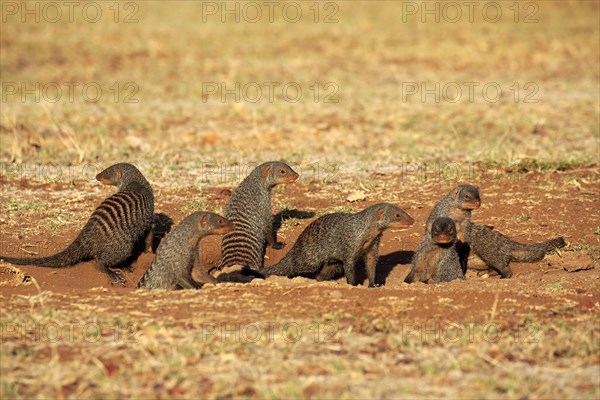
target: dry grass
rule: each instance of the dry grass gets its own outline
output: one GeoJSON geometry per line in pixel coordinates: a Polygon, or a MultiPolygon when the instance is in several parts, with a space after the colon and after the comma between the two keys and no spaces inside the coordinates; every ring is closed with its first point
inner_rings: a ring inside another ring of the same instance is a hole
{"type": "Polygon", "coordinates": [[[498,23],[487,23],[480,17],[473,23],[420,23],[417,16],[402,24],[402,6],[393,2],[360,3],[341,2],[336,24],[311,23],[308,17],[295,25],[278,18],[275,23],[221,23],[217,16],[201,23],[201,3],[177,2],[177,6],[141,3],[136,24],[115,24],[109,16],[96,23],[20,23],[14,18],[2,25],[2,82],[32,85],[97,82],[104,90],[99,103],[87,103],[79,92],[71,103],[65,94],[58,103],[36,102],[31,95],[21,102],[21,93],[7,96],[1,112],[2,161],[34,163],[98,162],[105,165],[121,159],[139,162],[156,172],[158,178],[173,171],[198,170],[206,161],[221,165],[282,158],[305,165],[333,161],[350,174],[416,161],[492,161],[507,165],[528,159],[558,167],[597,161],[598,129],[598,7],[597,3],[539,2],[538,23],[514,23],[508,8],[498,23]],[[281,96],[254,103],[213,96],[202,102],[203,82],[224,83],[228,88],[253,82],[299,82],[305,93],[298,103],[287,102],[281,96]],[[478,89],[472,103],[465,92],[458,103],[428,98],[422,103],[418,94],[403,102],[402,84],[409,82],[445,85],[452,82],[498,83],[505,93],[497,103],[486,102],[478,89]],[[310,84],[333,82],[338,86],[337,103],[313,102],[310,84]],[[139,88],[134,104],[114,100],[113,82],[135,82],[139,88]],[[529,81],[538,86],[537,103],[523,103],[529,81]],[[517,104],[510,86],[517,81],[521,88],[517,104]]]}
{"type": "MultiPolygon", "coordinates": [[[[12,180],[0,193],[1,243],[68,242],[62,234],[77,231],[99,200],[113,190],[100,187],[92,178],[98,170],[117,161],[136,162],[154,185],[158,210],[184,214],[199,209],[218,209],[204,188],[235,185],[246,173],[248,163],[284,158],[320,188],[302,193],[317,213],[359,210],[364,204],[345,201],[357,189],[368,198],[398,202],[415,213],[431,207],[441,186],[464,180],[487,186],[485,208],[507,207],[485,221],[522,240],[545,236],[550,231],[580,238],[551,260],[551,267],[598,266],[597,212],[585,221],[586,232],[563,211],[576,192],[577,206],[587,210],[597,201],[598,165],[578,175],[557,173],[539,183],[533,171],[562,171],[599,160],[599,5],[595,2],[539,2],[538,23],[514,23],[508,3],[502,3],[504,15],[500,22],[420,23],[416,17],[402,23],[402,1],[340,2],[335,24],[312,23],[308,2],[302,5],[307,18],[299,23],[221,23],[215,16],[202,23],[200,2],[139,2],[138,24],[113,23],[109,2],[102,3],[105,17],[97,22],[20,23],[14,15],[0,25],[2,104],[0,111],[0,177],[12,180]],[[203,103],[203,82],[234,84],[298,82],[304,93],[298,104],[279,97],[254,103],[214,97],[203,103]],[[419,94],[403,101],[402,85],[413,82],[435,85],[456,82],[498,83],[505,94],[497,103],[486,102],[477,90],[474,101],[420,100],[419,94]],[[64,92],[59,103],[7,94],[9,85],[64,84],[100,84],[104,94],[98,103],[86,102],[78,89],[72,102],[64,92]],[[560,201],[551,220],[544,215],[545,198],[529,196],[528,189],[560,201]],[[336,103],[324,103],[327,82],[337,85],[336,103]],[[535,84],[537,103],[524,103],[527,83],[535,84]],[[18,186],[12,178],[49,184],[41,189],[18,186]],[[129,82],[136,84],[135,103],[125,103],[129,82]],[[311,84],[321,85],[320,101],[313,102],[311,84]],[[519,103],[510,88],[516,81],[520,88],[519,103]],[[114,83],[119,82],[119,101],[114,98],[114,83]]],[[[517,398],[600,398],[598,321],[597,289],[581,293],[568,277],[498,281],[466,281],[468,298],[495,291],[493,305],[471,320],[463,315],[476,309],[446,297],[454,289],[419,287],[409,294],[384,287],[370,292],[311,283],[224,285],[195,292],[162,293],[137,291],[124,294],[99,288],[77,293],[42,292],[27,273],[0,265],[0,286],[32,282],[40,293],[30,296],[0,296],[0,398],[409,398],[420,397],[517,398]],[[431,324],[475,324],[472,339],[463,334],[457,341],[410,334],[408,323],[431,329],[431,324]],[[291,324],[305,332],[295,343],[280,333],[270,340],[263,334],[258,341],[235,339],[253,324],[291,324]],[[436,317],[405,319],[432,297],[436,317]],[[385,294],[365,312],[354,312],[370,293],[385,294]],[[484,328],[497,322],[502,334],[497,341],[486,340],[484,328]],[[214,327],[225,328],[234,318],[237,324],[229,335],[211,333],[214,327]],[[317,309],[319,296],[326,296],[333,312],[317,309]],[[344,298],[352,290],[364,294],[360,301],[344,298]],[[49,339],[59,329],[61,340],[49,339]],[[297,290],[303,297],[288,300],[297,290]],[[440,318],[447,310],[456,316],[440,318]]],[[[296,204],[277,193],[276,212],[295,208],[296,204]]],[[[296,220],[286,220],[282,232],[298,228],[296,220]]]]}
{"type": "MultiPolygon", "coordinates": [[[[510,326],[492,321],[466,321],[391,320],[375,315],[358,316],[343,312],[312,319],[281,320],[257,319],[252,322],[228,321],[211,313],[195,315],[175,314],[169,317],[155,318],[156,307],[138,310],[111,306],[122,301],[121,297],[99,290],[79,296],[61,295],[43,292],[35,296],[20,296],[12,301],[13,311],[2,311],[2,398],[58,397],[83,398],[241,397],[264,398],[370,398],[427,397],[510,398],[597,398],[599,384],[597,370],[599,348],[597,319],[591,313],[569,320],[539,323],[530,317],[510,326]],[[23,367],[44,364],[44,368],[23,367]]],[[[191,312],[210,308],[211,298],[187,291],[166,295],[138,291],[127,295],[131,303],[171,307],[184,303],[191,312]]],[[[226,300],[236,292],[235,284],[218,292],[226,300]]],[[[419,303],[415,297],[402,299],[392,296],[406,306],[419,303]]],[[[347,309],[348,303],[340,298],[340,310],[347,309]]],[[[289,289],[282,287],[278,292],[284,296],[289,289]]]]}

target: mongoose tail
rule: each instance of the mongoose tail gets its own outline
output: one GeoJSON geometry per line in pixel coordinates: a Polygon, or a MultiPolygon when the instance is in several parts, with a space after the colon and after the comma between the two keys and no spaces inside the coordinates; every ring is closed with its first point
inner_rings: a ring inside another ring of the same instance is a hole
{"type": "Polygon", "coordinates": [[[270,267],[265,268],[261,268],[258,272],[262,275],[266,277],[274,275],[285,276],[289,275],[294,274],[296,268],[294,267],[293,257],[289,256],[288,257],[289,251],[278,263],[270,267]]]}
{"type": "Polygon", "coordinates": [[[564,247],[566,243],[563,237],[558,237],[553,239],[552,239],[545,242],[532,244],[524,244],[511,240],[511,255],[512,261],[521,262],[536,262],[542,260],[548,252],[554,249],[564,247]]]}
{"type": "Polygon", "coordinates": [[[414,282],[414,272],[411,268],[411,270],[404,280],[405,283],[409,283],[409,284],[414,282]]]}
{"type": "Polygon", "coordinates": [[[551,240],[539,243],[523,244],[512,240],[503,234],[492,229],[489,226],[473,224],[472,229],[472,248],[474,253],[490,267],[499,272],[502,278],[509,278],[513,275],[509,265],[511,261],[524,262],[534,262],[542,260],[547,252],[555,248],[559,248],[564,246],[565,242],[562,237],[558,237],[551,240]]]}
{"type": "Polygon", "coordinates": [[[31,265],[44,267],[59,268],[71,266],[79,262],[90,258],[90,255],[82,248],[80,236],[79,236],[64,250],[51,256],[35,258],[20,258],[0,256],[0,259],[6,262],[17,265],[31,265]]]}
{"type": "Polygon", "coordinates": [[[117,192],[103,201],[94,211],[74,241],[64,250],[52,256],[37,258],[26,258],[2,257],[5,261],[20,265],[32,265],[57,268],[70,266],[84,260],[93,259],[98,269],[109,276],[114,283],[124,284],[124,280],[113,267],[122,268],[135,252],[135,246],[145,238],[147,244],[152,241],[152,226],[154,219],[154,200],[152,188],[141,172],[134,165],[126,163],[119,163],[109,167],[98,174],[96,178],[100,183],[117,186],[117,192]]]}

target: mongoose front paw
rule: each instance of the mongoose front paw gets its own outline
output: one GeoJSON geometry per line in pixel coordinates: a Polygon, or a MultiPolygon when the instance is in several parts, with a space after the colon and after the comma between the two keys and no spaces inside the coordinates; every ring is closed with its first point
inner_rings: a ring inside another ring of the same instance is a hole
{"type": "Polygon", "coordinates": [[[127,287],[127,282],[125,278],[121,276],[117,276],[119,277],[112,278],[110,282],[112,286],[121,287],[127,287]]]}
{"type": "Polygon", "coordinates": [[[285,247],[285,243],[283,242],[277,242],[270,246],[274,249],[281,249],[285,247]]]}

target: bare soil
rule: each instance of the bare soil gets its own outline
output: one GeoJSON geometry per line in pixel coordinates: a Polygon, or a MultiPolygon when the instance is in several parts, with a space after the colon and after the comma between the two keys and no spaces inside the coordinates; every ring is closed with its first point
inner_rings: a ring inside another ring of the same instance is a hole
{"type": "MultiPolygon", "coordinates": [[[[244,284],[226,283],[206,286],[200,290],[172,292],[136,290],[135,285],[153,258],[153,254],[143,254],[135,261],[131,274],[126,272],[129,288],[114,287],[89,261],[69,268],[54,269],[29,266],[17,267],[24,275],[18,276],[4,268],[0,276],[3,284],[0,301],[4,316],[26,314],[36,307],[38,300],[58,314],[74,319],[80,310],[88,310],[87,318],[131,321],[134,335],[142,335],[154,324],[167,323],[182,333],[205,329],[208,324],[233,324],[237,327],[263,323],[309,323],[313,321],[334,321],[331,332],[320,332],[335,343],[342,343],[341,332],[377,332],[406,334],[407,324],[411,326],[409,333],[419,342],[428,343],[428,334],[435,336],[449,324],[480,326],[492,322],[497,329],[516,340],[526,338],[539,339],[540,330],[555,324],[597,320],[600,298],[600,273],[598,258],[598,202],[597,165],[572,171],[548,173],[523,173],[504,179],[476,179],[471,182],[481,187],[483,206],[473,214],[476,222],[489,224],[518,241],[535,242],[562,235],[570,246],[536,263],[513,263],[513,279],[502,280],[469,272],[467,280],[435,285],[403,283],[414,251],[421,237],[424,223],[432,205],[458,182],[449,181],[416,183],[402,175],[380,173],[365,177],[379,182],[365,191],[367,201],[351,203],[345,201],[349,191],[345,179],[329,183],[301,181],[278,189],[274,195],[274,205],[284,201],[288,210],[273,210],[284,217],[278,236],[288,244],[281,250],[268,250],[265,265],[272,265],[286,253],[305,226],[320,213],[331,212],[341,206],[359,210],[392,193],[397,196],[395,201],[418,221],[409,229],[386,232],[383,237],[378,272],[379,288],[366,288],[366,282],[356,287],[348,286],[343,279],[320,283],[309,279],[276,277],[244,284]]],[[[68,225],[74,229],[48,231],[40,228],[41,221],[33,212],[26,217],[3,223],[1,241],[3,252],[9,255],[21,254],[14,249],[38,250],[25,244],[38,244],[49,254],[63,249],[77,234],[85,219],[68,225]],[[30,236],[19,232],[40,232],[30,236]]],[[[156,211],[178,223],[185,215],[185,206],[203,195],[212,208],[219,208],[227,201],[230,188],[214,187],[201,190],[189,188],[173,192],[160,188],[156,211]]],[[[62,206],[48,193],[68,189],[66,184],[38,184],[15,180],[4,180],[4,196],[11,191],[28,189],[36,199],[49,202],[48,208],[62,206]]],[[[220,238],[210,236],[202,244],[204,265],[207,269],[218,261],[220,238]]],[[[85,197],[80,207],[91,211],[109,190],[103,188],[101,195],[85,197]]],[[[552,389],[544,394],[597,393],[593,385],[589,387],[576,387],[573,392],[552,389]]],[[[78,349],[58,347],[59,360],[76,360],[78,349]]],[[[598,353],[592,349],[592,355],[584,358],[580,366],[598,365],[598,353]]],[[[133,361],[102,360],[108,371],[133,361]]],[[[259,397],[265,392],[241,389],[242,396],[259,397]]],[[[324,395],[325,390],[304,388],[312,395],[324,395]]],[[[45,351],[36,355],[47,360],[57,356],[45,351]]],[[[416,390],[413,394],[429,396],[433,393],[416,390]]],[[[581,333],[597,338],[597,323],[595,331],[581,333]]],[[[389,351],[386,342],[375,353],[389,351]]],[[[510,352],[502,354],[504,362],[510,362],[510,352]]],[[[230,392],[211,387],[216,395],[230,392]]],[[[183,396],[198,393],[182,390],[183,396]]],[[[110,336],[113,331],[109,329],[102,336],[110,336]]],[[[29,393],[25,386],[18,393],[29,393]]],[[[501,391],[494,394],[519,394],[501,391]]]]}
{"type": "MultiPolygon", "coordinates": [[[[569,293],[568,297],[583,304],[597,303],[600,295],[598,261],[587,251],[563,251],[537,263],[513,263],[514,279],[506,280],[469,273],[468,280],[429,287],[425,285],[405,285],[403,280],[410,268],[410,260],[421,237],[423,226],[432,205],[452,187],[453,183],[423,185],[419,191],[408,188],[400,175],[377,175],[385,191],[393,191],[400,199],[396,202],[415,218],[417,223],[410,229],[387,231],[382,240],[377,280],[383,287],[372,289],[347,287],[343,278],[331,285],[300,278],[292,280],[275,277],[267,279],[278,284],[271,294],[262,284],[234,285],[235,289],[224,289],[218,296],[236,295],[240,290],[261,292],[268,299],[294,287],[287,297],[292,305],[304,298],[320,297],[316,309],[340,308],[340,299],[329,299],[324,293],[336,287],[348,294],[343,296],[355,310],[367,311],[372,308],[371,299],[392,295],[402,297],[421,293],[420,300],[425,302],[425,307],[416,307],[405,316],[428,319],[447,312],[426,306],[428,297],[447,297],[466,308],[456,316],[482,317],[488,314],[496,293],[521,292],[532,295],[549,284],[559,282],[569,293]],[[360,302],[351,301],[353,292],[360,297],[360,302]]],[[[561,235],[572,245],[583,244],[598,246],[598,187],[590,180],[595,168],[563,173],[521,175],[518,180],[477,181],[481,188],[483,207],[474,212],[474,222],[487,224],[524,243],[540,241],[561,235]],[[577,182],[578,191],[567,185],[553,184],[556,179],[577,182]],[[528,220],[519,224],[514,220],[526,211],[528,220]]],[[[363,202],[345,204],[320,193],[327,194],[327,184],[313,183],[288,185],[274,197],[292,205],[296,209],[278,214],[300,216],[292,225],[284,220],[278,236],[288,244],[281,250],[268,249],[264,265],[273,265],[286,253],[306,225],[317,217],[307,215],[332,211],[339,205],[348,205],[357,210],[378,202],[373,198],[363,202]]],[[[120,288],[110,285],[105,276],[95,269],[92,262],[84,262],[70,268],[56,269],[27,266],[20,267],[24,273],[34,278],[41,290],[85,296],[88,290],[101,286],[124,295],[131,292],[153,258],[153,254],[141,254],[133,265],[133,272],[126,274],[130,288],[120,288]]],[[[44,244],[44,254],[52,254],[61,250],[77,236],[78,229],[58,233],[61,237],[45,232],[26,239],[28,243],[44,244]]],[[[218,262],[220,238],[214,236],[202,240],[203,264],[207,269],[218,262]]],[[[186,216],[181,211],[182,203],[169,203],[170,193],[162,191],[161,197],[168,200],[157,207],[157,213],[169,216],[176,223],[186,216]]],[[[24,181],[4,181],[2,185],[33,189],[36,197],[44,199],[46,192],[66,185],[57,184],[31,184],[24,181]]],[[[38,293],[34,284],[3,287],[2,298],[4,302],[16,295],[38,293]]],[[[221,206],[227,201],[230,191],[222,188],[212,188],[203,192],[213,207],[221,206]]],[[[2,249],[7,256],[16,255],[4,250],[24,248],[18,236],[6,236],[3,228],[2,249]]],[[[18,220],[14,231],[39,224],[38,217],[18,220]]],[[[177,194],[177,198],[192,201],[201,193],[191,188],[177,194]]],[[[293,318],[296,307],[277,307],[278,311],[285,308],[293,318]]],[[[532,308],[530,302],[519,302],[514,307],[532,308]]],[[[92,211],[98,201],[89,201],[84,204],[92,211]]],[[[557,299],[547,298],[532,301],[560,301],[562,294],[557,299]]],[[[230,310],[223,310],[225,318],[231,318],[230,310]]],[[[310,308],[301,307],[304,314],[310,314],[310,308]]],[[[268,309],[261,309],[259,313],[269,313],[268,309]]]]}

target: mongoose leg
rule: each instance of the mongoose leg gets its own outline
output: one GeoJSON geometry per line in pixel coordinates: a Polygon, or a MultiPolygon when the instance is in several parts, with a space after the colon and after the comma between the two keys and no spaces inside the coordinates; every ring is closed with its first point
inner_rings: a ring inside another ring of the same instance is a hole
{"type": "Polygon", "coordinates": [[[326,262],[316,276],[316,281],[324,281],[337,279],[339,277],[344,274],[343,266],[341,262],[337,261],[330,261],[326,262]]]}
{"type": "Polygon", "coordinates": [[[97,261],[95,264],[98,270],[108,275],[111,281],[111,284],[125,287],[127,282],[123,276],[120,271],[111,268],[107,265],[101,261],[97,261]]]}
{"type": "Polygon", "coordinates": [[[355,261],[354,263],[355,258],[353,257],[349,257],[343,262],[343,266],[347,284],[354,286],[358,285],[357,284],[356,280],[355,261]]]}
{"type": "Polygon", "coordinates": [[[501,279],[506,279],[512,277],[512,272],[509,266],[510,260],[509,256],[502,257],[498,255],[497,259],[489,261],[489,265],[500,274],[501,279]]]}
{"type": "Polygon", "coordinates": [[[145,253],[149,253],[153,252],[154,232],[154,224],[152,224],[150,228],[148,230],[145,237],[145,247],[144,251],[145,253]]]}
{"type": "Polygon", "coordinates": [[[178,285],[183,289],[200,289],[203,285],[204,284],[194,281],[191,276],[181,276],[178,282],[178,285]]]}
{"type": "Polygon", "coordinates": [[[378,250],[379,244],[371,247],[371,249],[365,254],[364,259],[367,275],[369,282],[369,287],[373,287],[378,286],[376,282],[376,268],[379,256],[378,255],[378,250]]]}
{"type": "Polygon", "coordinates": [[[456,245],[456,249],[458,253],[461,268],[463,272],[463,274],[466,273],[467,269],[468,260],[470,256],[470,245],[467,243],[461,241],[457,241],[456,245]]]}
{"type": "Polygon", "coordinates": [[[499,271],[501,276],[501,279],[507,279],[512,277],[512,272],[508,264],[503,269],[499,271]]]}
{"type": "Polygon", "coordinates": [[[277,242],[277,234],[275,230],[273,228],[272,223],[267,226],[266,236],[266,240],[268,245],[274,249],[281,249],[286,246],[284,242],[277,242]]]}
{"type": "Polygon", "coordinates": [[[411,270],[407,276],[406,277],[404,281],[406,283],[413,283],[415,279],[414,274],[414,272],[412,268],[411,270]]]}
{"type": "Polygon", "coordinates": [[[476,254],[472,252],[469,256],[467,264],[469,269],[473,270],[486,272],[490,269],[485,261],[484,261],[476,254]]]}
{"type": "Polygon", "coordinates": [[[202,268],[201,257],[200,252],[200,246],[194,251],[194,257],[193,268],[196,268],[201,282],[206,283],[210,283],[215,284],[218,282],[216,278],[211,275],[202,268]]]}

